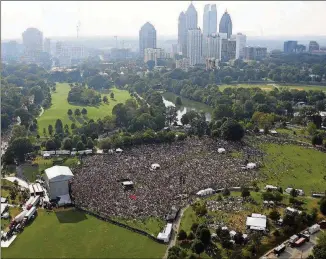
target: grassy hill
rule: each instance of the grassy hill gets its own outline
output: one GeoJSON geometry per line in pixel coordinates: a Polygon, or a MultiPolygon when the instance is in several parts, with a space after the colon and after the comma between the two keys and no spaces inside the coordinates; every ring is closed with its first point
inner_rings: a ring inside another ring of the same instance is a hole
{"type": "Polygon", "coordinates": [[[111,115],[113,107],[119,103],[125,103],[125,101],[131,97],[128,91],[116,89],[116,88],[110,89],[114,94],[114,99],[110,99],[110,94],[103,94],[100,96],[107,96],[109,100],[108,105],[102,102],[97,106],[86,106],[81,105],[69,104],[67,100],[68,94],[70,90],[70,87],[68,83],[57,83],[56,88],[56,92],[52,93],[52,106],[44,111],[44,112],[38,120],[38,130],[40,135],[43,135],[43,128],[48,129],[48,125],[51,124],[54,126],[57,119],[62,119],[63,125],[68,124],[69,128],[73,122],[79,127],[84,121],[91,119],[97,120],[98,118],[102,118],[108,115],[111,115]],[[67,113],[68,109],[72,109],[73,112],[77,108],[81,109],[86,108],[88,112],[87,117],[79,116],[79,118],[72,116],[70,119],[67,113]]]}

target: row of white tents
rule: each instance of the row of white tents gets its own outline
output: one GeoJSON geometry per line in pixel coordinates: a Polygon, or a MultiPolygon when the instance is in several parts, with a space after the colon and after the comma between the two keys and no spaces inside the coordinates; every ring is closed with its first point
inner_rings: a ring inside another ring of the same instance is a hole
{"type": "Polygon", "coordinates": [[[50,157],[52,155],[71,155],[73,156],[77,154],[78,151],[78,154],[92,154],[93,152],[93,150],[91,149],[86,149],[88,150],[73,151],[67,150],[63,150],[47,151],[41,151],[41,155],[46,158],[46,157],[50,157]]]}

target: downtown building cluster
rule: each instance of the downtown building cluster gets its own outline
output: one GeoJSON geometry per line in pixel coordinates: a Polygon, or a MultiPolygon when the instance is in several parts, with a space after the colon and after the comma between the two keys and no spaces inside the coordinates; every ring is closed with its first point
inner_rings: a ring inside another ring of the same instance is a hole
{"type": "MultiPolygon", "coordinates": [[[[246,35],[239,33],[235,35],[232,34],[232,21],[229,13],[225,11],[221,18],[218,27],[217,10],[215,4],[209,4],[205,5],[203,17],[203,30],[198,25],[198,14],[192,2],[185,12],[181,12],[178,18],[178,43],[172,46],[172,53],[173,57],[178,56],[176,59],[176,67],[185,70],[193,66],[204,65],[208,68],[214,68],[219,61],[226,62],[237,59],[245,59],[246,35]]],[[[157,64],[157,59],[167,57],[162,49],[157,48],[156,43],[156,30],[152,24],[146,22],[142,27],[139,33],[139,49],[140,55],[145,62],[152,60],[157,64]]],[[[254,55],[246,56],[249,58],[254,55]]]]}
{"type": "Polygon", "coordinates": [[[87,53],[84,47],[80,44],[73,44],[61,41],[57,41],[54,45],[49,38],[44,38],[43,33],[36,28],[27,28],[22,34],[22,46],[15,41],[10,41],[6,44],[2,44],[2,52],[3,54],[2,59],[8,61],[18,61],[28,63],[41,64],[47,62],[53,63],[57,66],[64,67],[69,67],[79,63],[87,57],[87,53]]]}

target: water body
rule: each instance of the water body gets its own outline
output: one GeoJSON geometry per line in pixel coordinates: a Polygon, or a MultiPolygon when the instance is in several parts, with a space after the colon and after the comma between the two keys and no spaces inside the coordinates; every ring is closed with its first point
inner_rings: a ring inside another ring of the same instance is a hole
{"type": "MultiPolygon", "coordinates": [[[[178,107],[177,112],[177,123],[181,125],[181,117],[188,111],[193,110],[199,112],[203,112],[205,113],[206,121],[211,121],[211,115],[213,110],[214,109],[209,106],[205,104],[198,102],[190,100],[191,99],[184,98],[180,96],[182,102],[182,106],[178,107]]],[[[177,96],[173,93],[169,92],[166,92],[162,94],[163,101],[166,108],[171,106],[176,107],[175,102],[177,96]]]]}

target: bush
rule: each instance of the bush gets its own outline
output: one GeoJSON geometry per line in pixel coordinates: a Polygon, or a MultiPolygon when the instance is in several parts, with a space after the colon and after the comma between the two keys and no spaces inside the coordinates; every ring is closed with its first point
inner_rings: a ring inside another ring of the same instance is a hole
{"type": "Polygon", "coordinates": [[[183,230],[181,229],[178,234],[178,240],[183,240],[187,239],[187,233],[183,230]]]}
{"type": "Polygon", "coordinates": [[[320,135],[314,135],[312,138],[312,145],[322,145],[323,143],[323,137],[320,135]]]}
{"type": "Polygon", "coordinates": [[[320,210],[323,215],[326,215],[326,198],[323,198],[320,202],[320,210]]]}
{"type": "Polygon", "coordinates": [[[236,121],[232,119],[229,119],[223,123],[220,129],[221,129],[221,137],[226,140],[238,141],[242,139],[244,135],[244,130],[242,126],[236,121]]]}
{"type": "Polygon", "coordinates": [[[223,196],[229,196],[230,194],[230,192],[228,188],[224,188],[223,193],[222,192],[223,196]]]}
{"type": "Polygon", "coordinates": [[[190,232],[188,236],[188,240],[194,240],[196,236],[195,235],[193,232],[190,232]]]}

